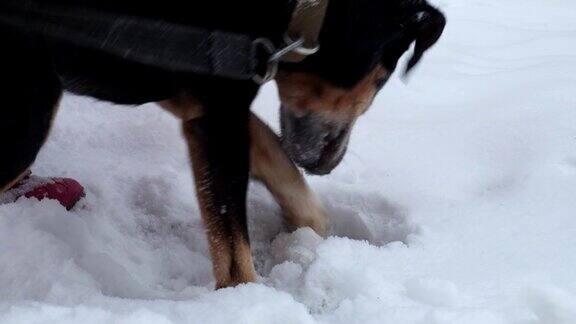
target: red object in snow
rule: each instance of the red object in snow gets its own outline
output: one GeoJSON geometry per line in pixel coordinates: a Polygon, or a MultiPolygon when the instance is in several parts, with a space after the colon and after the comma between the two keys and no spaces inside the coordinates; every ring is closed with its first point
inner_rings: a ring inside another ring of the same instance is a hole
{"type": "Polygon", "coordinates": [[[39,200],[48,199],[56,200],[68,210],[74,207],[77,202],[85,195],[84,187],[75,180],[68,178],[46,178],[35,176],[30,176],[25,178],[13,188],[6,192],[6,195],[12,195],[14,201],[21,197],[31,198],[35,198],[39,200]]]}

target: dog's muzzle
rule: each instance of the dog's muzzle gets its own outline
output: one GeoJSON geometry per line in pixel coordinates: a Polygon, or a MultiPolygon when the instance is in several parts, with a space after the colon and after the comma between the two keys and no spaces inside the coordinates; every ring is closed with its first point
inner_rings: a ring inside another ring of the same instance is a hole
{"type": "Polygon", "coordinates": [[[323,175],[328,174],[340,163],[344,156],[349,142],[352,124],[341,121],[332,120],[319,114],[312,113],[302,116],[297,116],[288,108],[282,105],[281,113],[282,147],[293,161],[299,166],[305,169],[308,173],[316,175],[323,175]]]}

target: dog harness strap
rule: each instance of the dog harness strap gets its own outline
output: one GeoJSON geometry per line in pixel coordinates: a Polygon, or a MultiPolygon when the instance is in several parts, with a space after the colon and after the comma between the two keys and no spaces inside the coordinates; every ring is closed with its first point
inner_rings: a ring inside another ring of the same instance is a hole
{"type": "Polygon", "coordinates": [[[319,38],[328,8],[329,0],[299,0],[293,15],[288,32],[288,37],[293,40],[296,40],[302,38],[304,41],[304,45],[301,49],[291,52],[283,58],[283,61],[290,62],[300,62],[319,48],[319,38]]]}
{"type": "Polygon", "coordinates": [[[3,1],[3,5],[8,4],[8,8],[0,10],[0,23],[5,23],[23,30],[28,30],[65,43],[70,42],[88,48],[115,55],[131,61],[170,70],[202,74],[249,81],[257,72],[258,67],[257,56],[258,46],[247,35],[201,29],[150,19],[115,15],[71,6],[63,7],[46,6],[34,1],[18,0],[19,5],[10,5],[11,1],[3,1]]]}

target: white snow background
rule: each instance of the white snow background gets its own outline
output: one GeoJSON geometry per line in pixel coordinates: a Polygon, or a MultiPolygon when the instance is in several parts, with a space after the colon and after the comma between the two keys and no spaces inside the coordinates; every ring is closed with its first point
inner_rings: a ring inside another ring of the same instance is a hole
{"type": "MultiPolygon", "coordinates": [[[[331,235],[323,239],[307,229],[287,233],[273,199],[260,184],[252,184],[248,200],[253,252],[262,282],[215,291],[207,245],[196,202],[185,148],[176,120],[153,105],[136,108],[119,107],[71,96],[65,97],[52,133],[33,168],[35,174],[74,177],[87,187],[87,197],[70,213],[53,201],[23,200],[0,206],[0,323],[244,323],[248,324],[295,323],[543,324],[576,323],[576,2],[572,0],[439,0],[434,2],[448,15],[448,25],[441,42],[428,54],[406,84],[395,75],[357,126],[346,159],[331,176],[308,178],[331,214],[331,235]]],[[[268,85],[255,104],[255,111],[276,126],[278,103],[274,85],[268,85]]]]}

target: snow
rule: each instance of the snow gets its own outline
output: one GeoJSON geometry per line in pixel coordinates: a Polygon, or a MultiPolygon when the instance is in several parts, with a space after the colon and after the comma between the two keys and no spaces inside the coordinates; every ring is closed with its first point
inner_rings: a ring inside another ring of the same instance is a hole
{"type": "MultiPolygon", "coordinates": [[[[33,169],[36,174],[74,177],[87,187],[87,197],[70,213],[53,201],[22,200],[0,206],[0,323],[286,323],[551,324],[576,323],[576,96],[576,4],[573,0],[471,1],[441,0],[434,2],[447,14],[449,23],[445,35],[405,84],[396,74],[377,99],[372,110],[357,124],[347,157],[331,176],[308,178],[331,215],[330,235],[324,238],[307,229],[288,232],[271,197],[261,185],[253,184],[248,201],[253,252],[261,282],[215,292],[208,249],[199,215],[186,154],[176,120],[153,105],[136,108],[117,107],[85,98],[65,97],[53,130],[33,169]]],[[[278,103],[273,85],[266,86],[254,107],[271,124],[276,124],[278,103]]]]}

